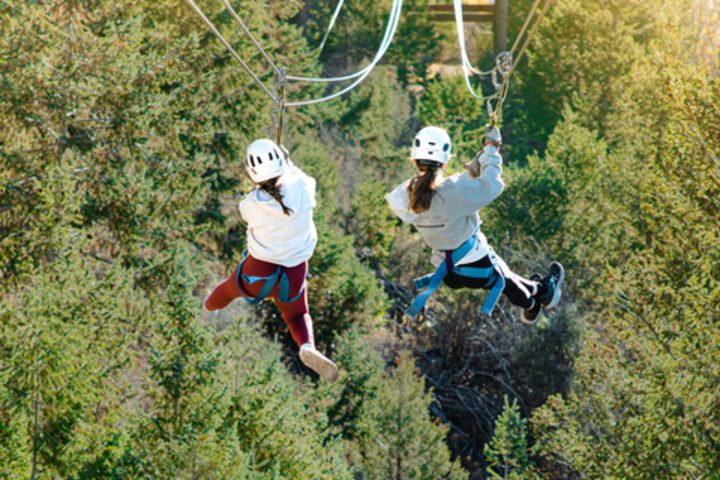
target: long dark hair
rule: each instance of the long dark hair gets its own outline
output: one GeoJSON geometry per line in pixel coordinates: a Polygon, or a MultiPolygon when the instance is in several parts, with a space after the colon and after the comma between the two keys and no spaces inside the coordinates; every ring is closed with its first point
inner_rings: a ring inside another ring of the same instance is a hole
{"type": "Polygon", "coordinates": [[[290,215],[294,211],[288,207],[284,204],[280,186],[279,183],[279,176],[260,183],[258,185],[259,188],[269,195],[279,203],[285,215],[290,215]]]}
{"type": "Polygon", "coordinates": [[[412,211],[416,213],[421,213],[429,209],[435,192],[435,182],[436,176],[442,165],[441,163],[427,160],[416,160],[419,172],[419,174],[412,179],[408,186],[409,204],[412,211]]]}

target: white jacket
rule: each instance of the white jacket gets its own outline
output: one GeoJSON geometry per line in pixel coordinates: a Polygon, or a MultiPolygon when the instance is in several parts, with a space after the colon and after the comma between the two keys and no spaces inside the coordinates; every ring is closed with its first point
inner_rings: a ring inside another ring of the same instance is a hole
{"type": "Polygon", "coordinates": [[[248,193],[238,205],[242,218],[247,224],[247,247],[250,255],[257,259],[287,267],[293,267],[309,259],[312,255],[317,242],[317,233],[313,218],[313,209],[316,205],[315,195],[316,191],[316,180],[305,174],[288,159],[286,169],[279,181],[284,204],[293,211],[287,216],[278,202],[265,192],[258,188],[248,193]]]}
{"type": "Polygon", "coordinates": [[[479,159],[482,166],[482,173],[478,178],[474,178],[467,172],[452,175],[447,178],[439,177],[436,191],[429,210],[419,213],[413,212],[409,206],[408,186],[409,180],[395,188],[386,198],[393,212],[406,222],[413,224],[425,241],[433,250],[432,264],[437,265],[444,260],[443,250],[455,250],[475,232],[477,240],[475,247],[457,264],[467,264],[478,260],[487,255],[490,250],[485,236],[479,231],[480,219],[477,211],[498,197],[505,187],[501,177],[502,169],[502,159],[495,146],[487,145],[479,159]]]}

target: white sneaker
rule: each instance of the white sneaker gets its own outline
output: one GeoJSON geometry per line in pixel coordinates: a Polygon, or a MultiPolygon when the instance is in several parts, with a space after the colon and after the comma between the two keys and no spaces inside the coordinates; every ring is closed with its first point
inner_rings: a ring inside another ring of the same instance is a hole
{"type": "Polygon", "coordinates": [[[313,344],[308,343],[301,345],[299,352],[299,356],[303,364],[314,371],[325,380],[329,382],[335,382],[339,377],[339,371],[335,363],[333,362],[317,350],[313,344]]]}

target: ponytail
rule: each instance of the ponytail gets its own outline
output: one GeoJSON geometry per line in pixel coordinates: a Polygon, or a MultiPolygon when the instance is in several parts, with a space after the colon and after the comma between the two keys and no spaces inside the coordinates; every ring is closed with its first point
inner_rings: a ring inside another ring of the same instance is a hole
{"type": "Polygon", "coordinates": [[[410,209],[416,213],[421,213],[429,209],[435,192],[435,181],[437,173],[442,165],[438,162],[422,160],[418,160],[417,164],[420,173],[409,182],[408,189],[409,201],[410,209]]]}
{"type": "Polygon", "coordinates": [[[280,186],[279,181],[280,177],[276,177],[265,181],[258,184],[259,188],[269,195],[279,203],[282,208],[284,214],[289,216],[293,211],[288,207],[284,204],[280,186]]]}

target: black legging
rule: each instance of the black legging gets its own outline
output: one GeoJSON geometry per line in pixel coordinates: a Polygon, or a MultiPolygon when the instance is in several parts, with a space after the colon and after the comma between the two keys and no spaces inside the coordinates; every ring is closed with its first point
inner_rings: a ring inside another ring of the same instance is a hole
{"type": "MultiPolygon", "coordinates": [[[[533,297],[538,294],[542,293],[544,286],[542,282],[537,282],[523,278],[512,271],[502,259],[498,258],[498,265],[506,282],[503,294],[509,299],[511,303],[522,308],[527,309],[531,307],[533,303],[533,297]]],[[[467,288],[477,289],[482,288],[491,288],[492,286],[484,287],[487,279],[466,277],[453,272],[449,272],[444,279],[444,283],[452,289],[467,288]]],[[[488,255],[470,264],[464,264],[461,266],[486,268],[493,265],[488,255]]]]}

